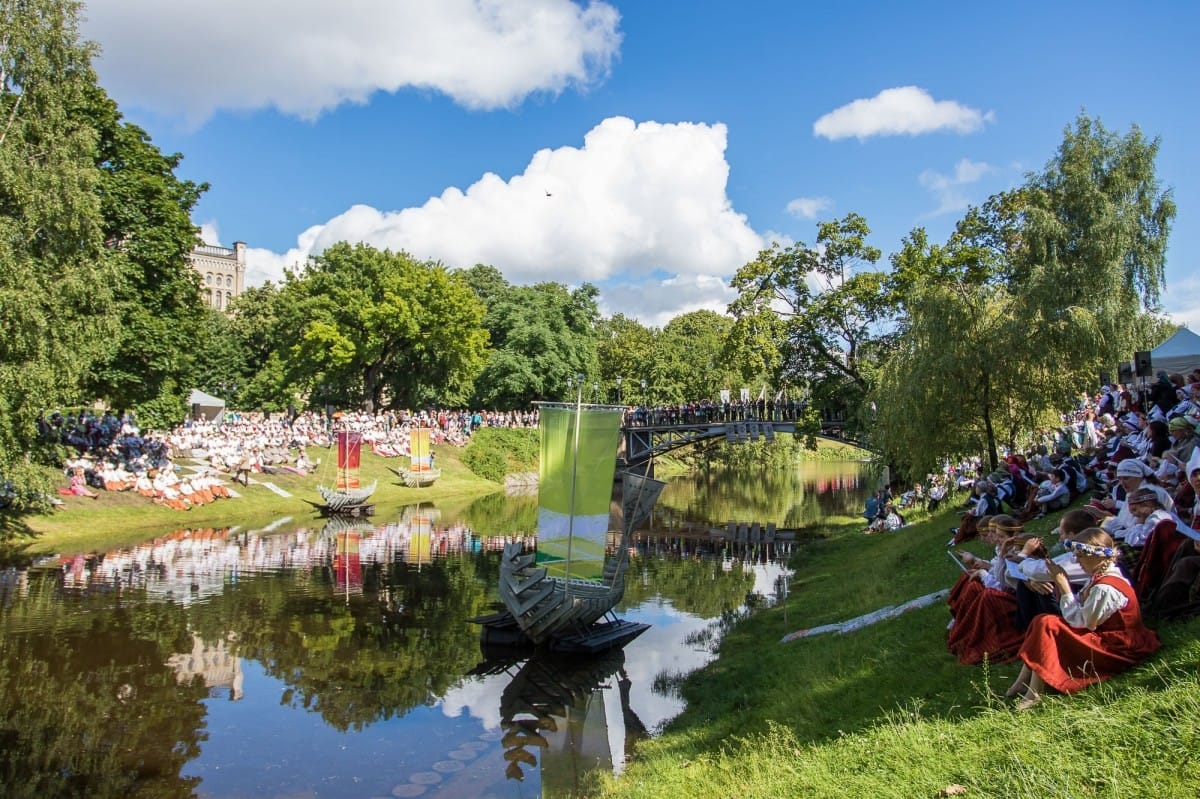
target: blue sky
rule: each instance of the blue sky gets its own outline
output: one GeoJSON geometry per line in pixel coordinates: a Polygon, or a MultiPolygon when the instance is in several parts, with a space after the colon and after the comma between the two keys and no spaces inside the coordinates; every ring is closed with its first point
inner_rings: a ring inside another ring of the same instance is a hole
{"type": "Polygon", "coordinates": [[[455,266],[493,263],[515,284],[546,280],[600,285],[603,309],[659,325],[687,310],[726,307],[731,275],[771,241],[814,241],[817,222],[860,212],[886,258],[914,226],[943,241],[965,208],[1017,183],[1050,160],[1066,126],[1083,110],[1122,133],[1134,124],[1163,141],[1157,170],[1180,208],[1171,237],[1163,305],[1173,318],[1200,330],[1200,279],[1194,275],[1200,240],[1196,31],[1200,29],[1200,2],[831,3],[682,0],[361,0],[357,2],[226,0],[189,4],[144,0],[94,0],[82,30],[103,48],[96,68],[129,119],[145,127],[163,150],[183,152],[182,176],[212,184],[193,215],[211,243],[248,242],[251,283],[261,283],[336,240],[363,240],[455,266]]]}

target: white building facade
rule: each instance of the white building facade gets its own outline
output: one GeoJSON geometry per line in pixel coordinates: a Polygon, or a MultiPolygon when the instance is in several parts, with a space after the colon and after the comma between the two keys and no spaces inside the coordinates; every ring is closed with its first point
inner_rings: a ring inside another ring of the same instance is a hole
{"type": "Polygon", "coordinates": [[[231,300],[243,293],[246,265],[246,243],[235,241],[233,249],[212,245],[202,244],[196,247],[190,255],[192,265],[200,275],[202,284],[203,294],[209,306],[222,312],[227,311],[231,300]]]}

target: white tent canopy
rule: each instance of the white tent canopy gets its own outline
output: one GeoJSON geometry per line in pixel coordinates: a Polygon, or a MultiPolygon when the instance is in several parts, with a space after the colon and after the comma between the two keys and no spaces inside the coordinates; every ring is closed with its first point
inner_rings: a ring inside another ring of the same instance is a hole
{"type": "Polygon", "coordinates": [[[225,403],[223,399],[210,395],[198,389],[193,389],[189,397],[190,413],[190,418],[195,419],[203,418],[211,421],[218,418],[224,411],[225,403]]]}
{"type": "Polygon", "coordinates": [[[1185,375],[1195,369],[1200,368],[1200,335],[1181,327],[1176,333],[1150,352],[1153,370],[1157,372],[1161,370],[1185,375]]]}

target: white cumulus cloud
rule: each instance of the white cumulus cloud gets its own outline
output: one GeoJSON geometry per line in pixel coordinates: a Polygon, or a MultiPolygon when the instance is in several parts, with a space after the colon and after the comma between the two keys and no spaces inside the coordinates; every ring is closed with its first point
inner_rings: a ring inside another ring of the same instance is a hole
{"type": "Polygon", "coordinates": [[[821,212],[827,210],[833,206],[833,201],[826,197],[800,197],[790,201],[785,208],[792,215],[802,219],[813,219],[821,212]]]}
{"type": "Polygon", "coordinates": [[[414,88],[441,92],[467,108],[484,109],[515,106],[532,93],[557,93],[571,87],[584,89],[605,78],[620,49],[619,14],[610,4],[597,0],[582,5],[566,0],[358,0],[349,3],[323,0],[207,0],[201,3],[154,0],[106,0],[88,5],[83,31],[104,48],[96,66],[107,89],[121,102],[200,124],[218,110],[253,110],[270,107],[304,118],[313,118],[344,103],[365,102],[373,92],[414,88]]]}
{"type": "Polygon", "coordinates": [[[1163,294],[1164,310],[1173,322],[1186,326],[1193,331],[1200,332],[1200,279],[1191,274],[1184,277],[1172,280],[1163,294]]]}
{"type": "Polygon", "coordinates": [[[955,166],[953,174],[948,175],[932,170],[923,170],[917,178],[921,185],[931,192],[938,203],[938,207],[927,215],[932,216],[961,211],[967,208],[970,202],[966,187],[977,182],[986,175],[996,170],[986,163],[973,161],[969,159],[962,159],[955,166]]]}
{"type": "Polygon", "coordinates": [[[917,135],[944,130],[960,133],[972,133],[994,119],[994,114],[967,107],[951,100],[936,100],[925,90],[915,85],[884,89],[874,97],[857,99],[822,116],[813,124],[814,135],[834,140],[851,137],[862,139],[879,135],[917,135]]]}
{"type": "Polygon", "coordinates": [[[252,247],[248,253],[248,284],[280,279],[284,271],[341,240],[408,252],[418,259],[433,259],[455,268],[484,263],[498,267],[513,284],[549,280],[571,284],[618,279],[643,285],[634,299],[649,321],[702,307],[722,310],[730,298],[725,281],[763,247],[763,240],[733,208],[726,192],[729,170],[725,157],[727,130],[722,124],[635,122],[626,117],[607,118],[586,134],[583,146],[541,150],[534,154],[522,173],[506,179],[489,172],[464,190],[452,186],[420,206],[390,212],[358,204],[323,224],[305,230],[285,254],[252,247]]]}

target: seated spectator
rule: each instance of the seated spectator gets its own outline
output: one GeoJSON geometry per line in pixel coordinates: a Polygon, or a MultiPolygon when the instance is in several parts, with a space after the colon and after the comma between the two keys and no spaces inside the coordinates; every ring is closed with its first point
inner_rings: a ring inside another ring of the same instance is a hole
{"type": "Polygon", "coordinates": [[[1016,707],[1027,710],[1037,704],[1048,687],[1069,694],[1122,672],[1145,659],[1160,647],[1158,636],[1143,624],[1137,596],[1129,582],[1115,565],[1117,554],[1112,537],[1095,527],[1087,529],[1066,543],[1090,578],[1087,584],[1076,594],[1062,568],[1050,560],[1049,568],[1058,591],[1061,616],[1045,614],[1036,617],[1025,636],[1019,655],[1024,664],[1019,675],[1006,694],[1010,697],[1021,696],[1016,707]]]}
{"type": "Polygon", "coordinates": [[[1016,598],[1015,590],[1006,578],[1007,560],[1011,556],[1031,557],[1045,552],[1040,538],[1023,535],[1023,529],[1013,517],[1001,514],[991,519],[986,531],[981,534],[984,540],[995,547],[994,557],[989,562],[965,550],[959,552],[968,570],[959,581],[978,581],[980,588],[951,590],[951,611],[954,617],[947,635],[947,647],[963,665],[977,664],[987,658],[993,661],[1011,660],[1021,645],[1023,634],[1015,625],[1016,598]]]}
{"type": "Polygon", "coordinates": [[[1126,501],[1138,525],[1128,532],[1125,541],[1131,561],[1128,572],[1140,600],[1145,601],[1158,589],[1179,546],[1187,539],[1179,530],[1174,515],[1162,508],[1158,495],[1151,490],[1142,488],[1129,495],[1126,501]]]}
{"type": "Polygon", "coordinates": [[[950,529],[954,537],[950,543],[956,545],[975,538],[979,532],[978,528],[979,520],[985,516],[994,516],[1001,510],[995,484],[985,479],[976,482],[973,488],[974,496],[973,502],[964,515],[958,527],[950,529]]]}
{"type": "MultiPolygon", "coordinates": [[[[1054,584],[1046,563],[1048,553],[1036,553],[1028,555],[1019,553],[1014,559],[1018,561],[1018,570],[1025,579],[1015,581],[1015,593],[1017,605],[1015,624],[1022,631],[1027,630],[1033,619],[1043,613],[1059,614],[1058,602],[1054,596],[1054,584]]],[[[1096,517],[1085,509],[1072,509],[1063,514],[1056,531],[1060,541],[1068,540],[1096,523],[1096,517]]],[[[1072,553],[1067,552],[1052,559],[1066,571],[1070,584],[1081,587],[1089,576],[1078,566],[1072,553]]]]}
{"type": "Polygon", "coordinates": [[[90,490],[87,486],[85,473],[83,467],[77,466],[70,471],[70,485],[66,493],[72,495],[98,499],[98,494],[90,490]]]}
{"type": "Polygon", "coordinates": [[[1064,509],[1070,504],[1071,496],[1066,474],[1061,468],[1050,471],[1047,482],[1042,484],[1034,498],[1034,502],[1037,509],[1036,519],[1044,517],[1047,513],[1064,509]]]}

